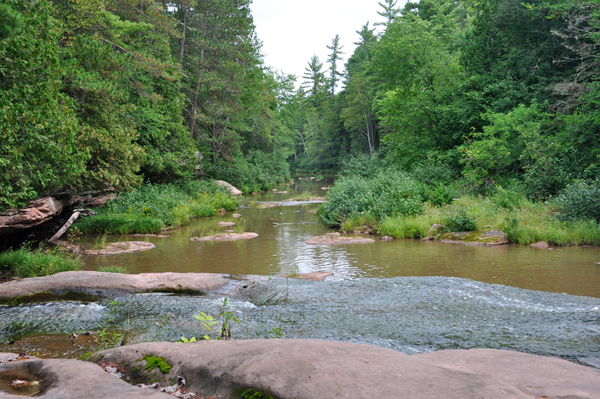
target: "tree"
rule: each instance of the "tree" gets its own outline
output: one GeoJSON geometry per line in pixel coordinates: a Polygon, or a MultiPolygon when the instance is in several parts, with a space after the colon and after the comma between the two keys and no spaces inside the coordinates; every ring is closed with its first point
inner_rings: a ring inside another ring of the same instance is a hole
{"type": "Polygon", "coordinates": [[[399,9],[396,8],[397,4],[397,0],[384,0],[384,2],[379,2],[378,5],[384,9],[381,11],[377,11],[378,14],[386,19],[386,22],[380,23],[380,22],[373,24],[376,26],[382,25],[387,27],[393,22],[399,13],[399,9]]]}
{"type": "Polygon", "coordinates": [[[337,34],[332,40],[332,44],[326,47],[331,51],[328,57],[330,76],[328,84],[330,88],[331,92],[331,97],[335,96],[335,91],[337,87],[337,83],[343,75],[337,68],[337,63],[342,59],[341,56],[345,53],[342,52],[343,46],[340,46],[340,38],[337,34]]]}
{"type": "Polygon", "coordinates": [[[316,55],[313,55],[308,63],[303,76],[304,80],[303,87],[307,94],[307,101],[314,107],[318,107],[323,101],[327,89],[325,75],[322,70],[323,64],[316,55]]]}

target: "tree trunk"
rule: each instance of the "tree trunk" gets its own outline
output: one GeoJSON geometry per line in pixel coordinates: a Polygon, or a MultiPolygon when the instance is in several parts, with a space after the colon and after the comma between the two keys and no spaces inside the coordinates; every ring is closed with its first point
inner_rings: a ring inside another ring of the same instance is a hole
{"type": "MultiPolygon", "coordinates": [[[[192,119],[190,129],[190,137],[193,139],[196,125],[196,119],[198,110],[198,106],[199,92],[202,79],[202,73],[204,68],[205,54],[205,49],[203,45],[200,54],[200,62],[198,70],[198,74],[194,93],[194,97],[192,105],[192,119]]],[[[205,16],[202,33],[203,31],[203,44],[207,34],[207,29],[209,9],[209,2],[205,12],[205,16]]]]}

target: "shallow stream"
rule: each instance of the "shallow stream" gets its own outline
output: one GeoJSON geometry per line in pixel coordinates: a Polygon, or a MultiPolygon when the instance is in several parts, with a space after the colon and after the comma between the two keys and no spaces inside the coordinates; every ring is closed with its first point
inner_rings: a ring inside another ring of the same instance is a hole
{"type": "MultiPolygon", "coordinates": [[[[560,248],[545,250],[513,245],[491,248],[408,240],[336,246],[310,246],[303,243],[306,239],[329,231],[312,212],[317,204],[282,202],[285,206],[263,209],[243,207],[238,210],[244,220],[226,216],[196,221],[172,232],[169,238],[141,238],[156,243],[157,248],[150,251],[113,257],[87,257],[85,266],[91,270],[104,265],[121,265],[131,273],[152,272],[209,272],[235,275],[263,275],[250,283],[233,280],[238,293],[229,299],[240,323],[232,326],[235,339],[276,337],[282,332],[284,338],[312,338],[367,343],[401,351],[409,354],[442,349],[492,348],[516,350],[565,358],[600,369],[600,264],[600,248],[560,248]],[[234,242],[190,242],[189,238],[225,228],[216,227],[219,220],[245,223],[246,231],[258,232],[259,238],[234,242]],[[303,281],[272,276],[288,273],[296,269],[300,272],[332,271],[335,278],[324,282],[303,281]]],[[[110,303],[98,304],[58,303],[0,308],[0,341],[15,340],[16,344],[0,346],[0,350],[39,352],[43,356],[57,356],[61,349],[62,356],[74,357],[86,352],[92,337],[70,341],[67,336],[74,331],[97,330],[110,316],[110,303]]],[[[182,337],[200,337],[205,334],[199,321],[192,317],[199,311],[216,316],[224,294],[196,297],[145,294],[117,299],[112,327],[122,332],[126,343],[159,340],[175,341],[182,337]]],[[[245,203],[283,201],[306,191],[321,197],[331,182],[298,181],[295,186],[279,187],[289,194],[267,193],[244,199],[245,203]]],[[[126,240],[132,237],[112,237],[116,240],[126,240]]]]}

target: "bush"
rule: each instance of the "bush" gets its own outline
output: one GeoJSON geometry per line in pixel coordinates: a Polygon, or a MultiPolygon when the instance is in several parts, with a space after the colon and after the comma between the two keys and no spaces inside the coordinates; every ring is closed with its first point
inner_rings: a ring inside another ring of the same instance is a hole
{"type": "Polygon", "coordinates": [[[329,191],[327,195],[327,202],[319,207],[318,212],[322,220],[330,226],[340,226],[346,219],[361,215],[370,215],[380,220],[387,216],[402,215],[415,215],[423,212],[422,199],[418,183],[405,173],[392,170],[384,170],[369,179],[359,176],[341,177],[329,191]]]}
{"type": "Polygon", "coordinates": [[[569,185],[560,196],[559,195],[556,201],[560,208],[560,212],[557,216],[562,220],[595,220],[598,224],[600,221],[600,179],[590,182],[578,181],[569,185]]]}
{"type": "Polygon", "coordinates": [[[458,232],[465,231],[473,231],[477,229],[477,218],[471,210],[466,207],[462,206],[455,206],[448,209],[445,214],[445,225],[449,232],[450,231],[458,232]]]}
{"type": "Polygon", "coordinates": [[[66,271],[71,271],[80,270],[82,263],[80,259],[65,251],[57,249],[52,250],[40,249],[32,251],[26,246],[17,250],[10,250],[0,253],[0,270],[4,274],[22,277],[24,278],[44,276],[66,271]]]}

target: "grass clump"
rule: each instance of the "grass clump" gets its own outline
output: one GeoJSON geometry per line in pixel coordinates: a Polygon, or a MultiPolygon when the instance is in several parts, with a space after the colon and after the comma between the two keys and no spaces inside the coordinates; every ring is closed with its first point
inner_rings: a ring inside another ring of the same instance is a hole
{"type": "Polygon", "coordinates": [[[116,266],[112,265],[114,266],[104,266],[99,268],[98,271],[100,272],[111,273],[115,273],[128,274],[128,272],[126,268],[120,266],[116,266]]]}
{"type": "Polygon", "coordinates": [[[158,233],[166,227],[177,227],[195,218],[213,216],[221,209],[232,211],[237,209],[238,204],[237,199],[229,194],[226,190],[213,183],[202,181],[190,181],[177,184],[145,185],[136,190],[120,194],[118,198],[108,203],[105,209],[98,215],[83,220],[76,225],[81,232],[89,234],[153,234],[158,233]]]}
{"type": "Polygon", "coordinates": [[[7,251],[0,253],[0,272],[7,277],[15,276],[24,278],[44,276],[55,274],[60,272],[80,270],[82,264],[81,260],[68,252],[60,249],[47,249],[41,248],[33,251],[26,246],[16,250],[10,249],[7,251]]]}

